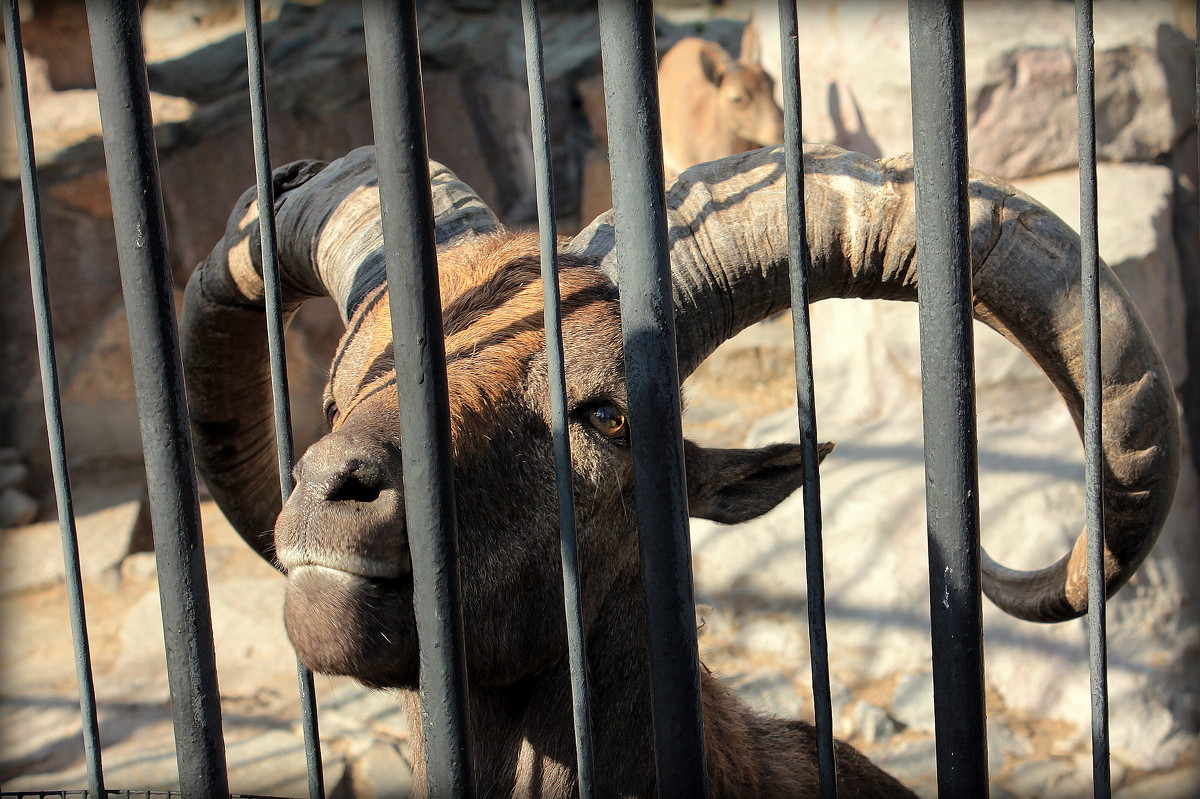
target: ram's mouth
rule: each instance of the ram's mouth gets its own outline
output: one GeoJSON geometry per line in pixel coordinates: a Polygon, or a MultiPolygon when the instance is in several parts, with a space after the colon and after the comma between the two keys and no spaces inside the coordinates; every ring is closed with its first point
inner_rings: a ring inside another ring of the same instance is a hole
{"type": "Polygon", "coordinates": [[[306,562],[289,568],[284,610],[285,623],[289,637],[302,663],[314,672],[353,677],[372,687],[402,687],[416,682],[417,653],[411,575],[396,577],[377,577],[358,574],[321,564],[306,562]]]}
{"type": "Polygon", "coordinates": [[[277,562],[285,574],[291,574],[297,570],[308,567],[344,573],[348,575],[382,583],[411,584],[412,579],[411,566],[407,560],[402,562],[390,559],[373,558],[351,553],[323,553],[317,554],[286,548],[276,552],[277,562]]]}

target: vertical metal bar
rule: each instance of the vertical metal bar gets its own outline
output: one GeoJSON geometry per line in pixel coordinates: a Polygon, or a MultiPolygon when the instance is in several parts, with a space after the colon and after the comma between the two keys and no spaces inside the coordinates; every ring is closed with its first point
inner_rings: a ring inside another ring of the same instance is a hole
{"type": "Polygon", "coordinates": [[[405,506],[414,572],[414,599],[420,647],[421,700],[429,796],[458,797],[472,793],[465,656],[461,616],[450,439],[449,405],[422,92],[416,12],[413,0],[364,3],[364,22],[398,390],[400,404],[405,506]]]}
{"type": "Polygon", "coordinates": [[[811,256],[807,239],[804,199],[804,180],[797,10],[795,0],[779,0],[779,16],[784,117],[790,282],[800,441],[802,446],[804,477],[803,489],[807,600],[811,666],[816,728],[820,796],[824,799],[837,799],[833,736],[833,720],[828,657],[821,508],[809,304],[808,274],[811,268],[811,256]]]}
{"type": "Polygon", "coordinates": [[[153,525],[180,785],[185,796],[201,799],[229,794],[195,471],[177,337],[172,284],[137,0],[87,0],[87,9],[128,326],[153,525]]]}
{"type": "Polygon", "coordinates": [[[1083,432],[1085,456],[1085,476],[1088,582],[1088,623],[1093,779],[1094,797],[1104,799],[1111,795],[1106,624],[1106,599],[1103,563],[1102,395],[1100,353],[1099,259],[1098,246],[1093,17],[1091,0],[1075,0],[1076,26],[1081,258],[1081,279],[1084,350],[1084,399],[1083,432]]]}
{"type": "Polygon", "coordinates": [[[658,789],[665,795],[696,798],[707,794],[685,476],[682,443],[678,369],[672,308],[652,5],[648,0],[599,0],[599,17],[612,175],[617,253],[643,583],[646,605],[658,789]]]}
{"type": "MultiPolygon", "coordinates": [[[[246,31],[248,81],[257,187],[257,198],[269,352],[271,371],[279,475],[282,500],[285,504],[294,488],[293,476],[294,452],[278,268],[274,202],[269,150],[269,132],[265,93],[265,76],[260,1],[244,0],[243,6],[246,31]]],[[[304,738],[310,799],[322,799],[325,795],[313,674],[297,660],[297,675],[301,706],[301,724],[304,738]]]]}
{"type": "Polygon", "coordinates": [[[554,206],[552,164],[544,79],[543,52],[537,0],[521,0],[534,149],[535,180],[537,192],[547,357],[560,532],[560,547],[563,581],[580,799],[590,799],[594,794],[594,773],[584,628],[573,493],[570,441],[567,423],[567,407],[556,240],[557,234],[554,206]]]}
{"type": "Polygon", "coordinates": [[[987,797],[988,775],[982,645],[977,454],[973,361],[972,295],[967,187],[967,159],[962,0],[909,0],[913,121],[922,134],[914,137],[922,374],[937,764],[939,797],[987,797]]]}
{"type": "Polygon", "coordinates": [[[104,796],[103,770],[98,728],[98,717],[83,596],[79,548],[67,465],[56,356],[54,348],[46,263],[25,62],[23,56],[18,1],[8,0],[4,5],[4,34],[7,45],[10,88],[12,98],[28,248],[31,285],[51,464],[56,496],[81,712],[83,742],[89,789],[93,796],[104,796]]]}

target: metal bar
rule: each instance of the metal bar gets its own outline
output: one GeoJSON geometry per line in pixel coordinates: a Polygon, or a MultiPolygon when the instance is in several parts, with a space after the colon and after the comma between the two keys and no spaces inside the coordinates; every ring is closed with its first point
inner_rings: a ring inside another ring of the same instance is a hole
{"type": "Polygon", "coordinates": [[[42,226],[26,68],[23,56],[18,0],[8,0],[4,5],[4,32],[8,55],[10,90],[12,98],[28,248],[31,286],[51,464],[56,496],[80,705],[84,753],[89,789],[93,796],[104,796],[103,766],[99,741],[98,716],[83,595],[80,559],[71,488],[69,480],[47,275],[47,266],[42,226]]]}
{"type": "Polygon", "coordinates": [[[695,797],[707,794],[685,474],[683,458],[679,382],[671,292],[652,5],[648,0],[600,0],[598,5],[609,140],[619,278],[643,584],[646,605],[655,751],[659,791],[671,796],[695,797]]]}
{"type": "Polygon", "coordinates": [[[983,667],[977,457],[973,360],[972,296],[967,186],[967,155],[962,0],[909,0],[913,120],[922,133],[914,136],[922,383],[931,602],[931,625],[938,787],[939,797],[987,797],[989,793],[983,667]]]}
{"type": "MultiPolygon", "coordinates": [[[[269,129],[265,95],[265,74],[260,1],[244,0],[248,78],[254,155],[257,183],[257,198],[269,352],[271,371],[279,477],[282,501],[286,503],[294,488],[293,476],[294,450],[279,279],[273,190],[269,149],[269,129]]],[[[325,795],[313,674],[297,660],[297,676],[301,707],[301,724],[304,739],[310,799],[323,799],[325,795]]]]}
{"type": "Polygon", "coordinates": [[[398,390],[400,404],[405,506],[414,572],[414,599],[420,647],[421,700],[429,796],[465,797],[472,792],[465,655],[461,615],[450,438],[449,405],[422,92],[416,12],[413,0],[364,3],[365,34],[398,390]]]}
{"type": "Polygon", "coordinates": [[[521,0],[530,102],[535,178],[537,192],[549,388],[559,510],[560,544],[570,670],[579,795],[581,799],[591,799],[594,794],[594,772],[584,627],[572,479],[572,466],[568,422],[557,253],[552,164],[545,89],[542,38],[537,0],[521,0]]]}
{"type": "Polygon", "coordinates": [[[1107,799],[1111,794],[1106,624],[1106,598],[1103,559],[1104,543],[1102,449],[1102,391],[1100,353],[1099,255],[1098,246],[1093,17],[1091,0],[1076,0],[1077,93],[1079,121],[1078,139],[1079,151],[1081,270],[1084,352],[1084,396],[1083,435],[1085,455],[1085,480],[1088,581],[1088,627],[1091,713],[1093,789],[1096,799],[1107,799]]]}
{"type": "Polygon", "coordinates": [[[140,12],[137,0],[86,0],[124,299],[126,309],[155,543],[180,786],[185,796],[201,799],[229,794],[195,471],[177,337],[171,275],[140,26],[140,12]]]}
{"type": "Polygon", "coordinates": [[[804,198],[804,178],[797,10],[795,0],[779,0],[779,15],[785,143],[790,285],[797,391],[799,436],[802,448],[806,584],[811,670],[817,738],[819,786],[821,799],[836,799],[837,793],[833,735],[833,718],[829,671],[823,555],[822,521],[809,305],[808,275],[811,269],[811,256],[807,238],[804,198]]]}

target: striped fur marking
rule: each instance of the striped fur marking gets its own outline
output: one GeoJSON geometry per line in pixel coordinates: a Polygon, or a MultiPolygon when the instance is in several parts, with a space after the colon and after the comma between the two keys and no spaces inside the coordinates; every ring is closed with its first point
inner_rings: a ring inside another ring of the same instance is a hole
{"type": "MultiPolygon", "coordinates": [[[[504,400],[520,391],[529,358],[545,350],[544,311],[538,239],[533,233],[517,233],[482,237],[454,249],[439,262],[439,284],[442,298],[453,449],[456,462],[469,462],[481,455],[502,411],[504,400]]],[[[331,424],[337,430],[362,403],[396,384],[390,310],[385,285],[369,293],[353,314],[332,366],[329,386],[339,408],[331,424]]],[[[565,258],[559,275],[563,320],[591,305],[610,302],[614,295],[609,280],[591,267],[565,258]]]]}

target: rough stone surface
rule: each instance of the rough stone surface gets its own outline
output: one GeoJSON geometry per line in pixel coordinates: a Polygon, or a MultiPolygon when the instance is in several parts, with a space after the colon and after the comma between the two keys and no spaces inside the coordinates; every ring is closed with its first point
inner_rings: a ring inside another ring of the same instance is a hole
{"type": "Polygon", "coordinates": [[[410,765],[395,746],[386,742],[376,742],[363,754],[353,761],[350,771],[353,794],[357,799],[404,799],[412,795],[413,784],[410,765]]]}
{"type": "Polygon", "coordinates": [[[11,528],[31,523],[36,519],[38,512],[38,502],[16,487],[11,486],[0,489],[0,528],[11,528]]]}
{"type": "Polygon", "coordinates": [[[768,669],[745,674],[723,675],[749,705],[762,713],[790,718],[812,718],[812,705],[797,688],[790,676],[784,672],[774,669],[768,669]]]}
{"type": "MultiPolygon", "coordinates": [[[[1077,109],[1074,88],[1074,13],[1071,5],[1047,0],[1022,1],[1017,25],[1010,2],[979,0],[965,5],[965,52],[968,136],[972,166],[1006,177],[1028,176],[1073,166],[1077,161],[1077,109]]],[[[833,143],[877,157],[912,150],[909,48],[906,6],[884,0],[815,0],[797,3],[805,139],[833,143]]],[[[1191,117],[1194,68],[1188,40],[1179,30],[1181,6],[1169,0],[1152,1],[1102,0],[1095,7],[1097,134],[1101,160],[1149,162],[1171,150],[1193,124],[1191,117]]],[[[775,4],[763,1],[755,10],[762,42],[779,41],[775,4]]],[[[780,76],[778,47],[763,47],[763,68],[776,77],[780,76]]]]}
{"type": "Polygon", "coordinates": [[[1200,795],[1200,766],[1193,766],[1163,775],[1153,775],[1137,781],[1118,791],[1115,795],[1118,799],[1192,799],[1200,795]]]}
{"type": "Polygon", "coordinates": [[[927,671],[902,675],[895,688],[891,703],[891,712],[904,727],[926,730],[932,730],[934,726],[933,691],[934,687],[932,673],[927,671]]]}
{"type": "Polygon", "coordinates": [[[847,711],[849,719],[845,729],[847,734],[860,737],[865,743],[876,744],[885,742],[904,729],[905,725],[881,707],[862,700],[856,700],[847,711]]]}

